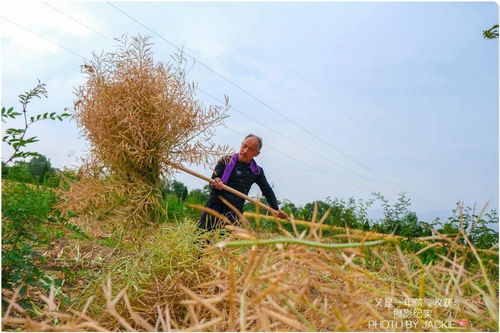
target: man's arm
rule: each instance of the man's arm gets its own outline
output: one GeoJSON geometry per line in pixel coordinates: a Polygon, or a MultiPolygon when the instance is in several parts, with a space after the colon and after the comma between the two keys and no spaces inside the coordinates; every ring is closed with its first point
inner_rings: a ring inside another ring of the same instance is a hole
{"type": "Polygon", "coordinates": [[[277,216],[282,219],[289,219],[288,215],[286,213],[279,209],[276,197],[264,174],[262,167],[261,169],[261,173],[258,179],[257,183],[263,194],[270,206],[278,212],[277,216]]]}
{"type": "Polygon", "coordinates": [[[264,174],[263,170],[261,167],[261,172],[257,181],[257,184],[261,190],[268,203],[270,207],[276,210],[280,210],[279,209],[276,197],[264,174]]]}
{"type": "Polygon", "coordinates": [[[213,171],[211,178],[215,180],[215,183],[211,186],[217,190],[221,190],[223,188],[223,184],[220,178],[221,178],[224,172],[226,166],[228,162],[228,157],[223,157],[219,159],[219,160],[213,171]]]}

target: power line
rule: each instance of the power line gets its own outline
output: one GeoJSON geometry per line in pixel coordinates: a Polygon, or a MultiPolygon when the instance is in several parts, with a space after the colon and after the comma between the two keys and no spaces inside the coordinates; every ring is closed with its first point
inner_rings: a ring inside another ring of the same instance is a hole
{"type": "MultiPolygon", "coordinates": [[[[259,124],[292,143],[301,147],[307,151],[312,152],[317,155],[326,160],[338,166],[339,167],[344,169],[357,175],[362,178],[371,182],[375,182],[363,175],[351,170],[335,161],[330,159],[323,155],[313,150],[299,142],[296,141],[278,131],[277,131],[268,125],[256,119],[249,116],[245,113],[236,108],[237,107],[232,106],[231,109],[235,111],[249,119],[259,124]]],[[[207,96],[210,97],[219,103],[224,103],[221,100],[197,87],[197,90],[207,96]]],[[[394,192],[393,190],[380,183],[376,183],[382,186],[389,190],[394,192]]],[[[349,182],[349,183],[359,187],[359,185],[349,182]]],[[[330,175],[322,171],[320,172],[330,175]]],[[[304,164],[306,162],[300,161],[304,164]]]]}
{"type": "MultiPolygon", "coordinates": [[[[179,51],[187,55],[204,67],[212,73],[251,97],[267,108],[276,113],[286,120],[328,146],[339,153],[348,158],[369,171],[378,175],[385,178],[385,177],[372,170],[340,150],[305,128],[293,120],[271,106],[256,96],[224,76],[220,74],[207,65],[202,62],[198,59],[190,54],[186,51],[182,50],[176,45],[155,31],[151,29],[124,11],[109,2],[106,2],[111,6],[120,12],[128,17],[141,26],[157,36],[179,51]]],[[[400,185],[396,184],[396,186],[401,187],[400,185]]]]}
{"type": "Polygon", "coordinates": [[[84,23],[78,20],[67,14],[55,7],[44,1],[42,1],[42,3],[63,15],[77,23],[78,23],[83,26],[104,38],[108,40],[109,41],[113,42],[115,41],[111,38],[96,30],[84,23]]]}
{"type": "Polygon", "coordinates": [[[320,137],[302,126],[292,119],[288,117],[265,102],[256,96],[232,81],[214,70],[186,51],[182,50],[176,45],[155,31],[151,29],[139,21],[129,14],[109,2],[106,2],[111,6],[141,26],[157,36],[179,51],[187,55],[212,73],[254,99],[267,108],[281,116],[283,118],[324,144],[328,146],[335,151],[371,172],[387,180],[401,189],[402,186],[394,182],[386,177],[366,166],[349,155],[345,153],[320,137]]]}
{"type": "Polygon", "coordinates": [[[183,50],[160,34],[150,28],[123,10],[114,5],[107,0],[108,4],[144,28],[157,36],[179,51],[185,54],[204,67],[209,71],[231,85],[254,99],[267,108],[276,113],[291,123],[337,152],[369,171],[395,185],[399,188],[403,189],[402,186],[394,182],[385,176],[377,172],[366,166],[349,155],[340,150],[305,128],[257,97],[229,79],[215,71],[209,66],[187,52],[183,50]]]}
{"type": "MultiPolygon", "coordinates": [[[[261,45],[261,47],[283,64],[286,68],[294,73],[303,81],[308,85],[320,95],[330,102],[334,107],[336,103],[330,96],[326,94],[315,84],[303,74],[291,65],[280,56],[273,50],[269,47],[259,38],[237,20],[233,17],[218,4],[214,2],[210,2],[214,6],[232,22],[249,35],[261,45]]],[[[361,124],[352,114],[347,112],[337,105],[337,110],[341,112],[348,117],[362,129],[366,131],[366,127],[361,124]]],[[[388,148],[386,143],[379,137],[380,141],[388,148]]]]}
{"type": "MultiPolygon", "coordinates": [[[[72,54],[82,58],[82,59],[87,60],[87,58],[47,38],[31,30],[13,22],[5,17],[1,17],[5,20],[47,41],[48,41],[72,54]]],[[[336,178],[329,174],[305,162],[292,157],[277,150],[272,149],[290,158],[300,162],[322,173],[331,177],[336,178]]],[[[233,107],[236,111],[242,114],[248,118],[268,128],[277,133],[276,131],[265,124],[259,121],[252,118],[240,111],[233,107]]],[[[278,134],[290,141],[310,151],[311,149],[287,137],[280,133],[278,134]]],[[[216,98],[198,88],[199,91],[217,100],[216,98]]],[[[354,183],[348,182],[353,185],[361,188],[366,189],[366,188],[354,183]]],[[[343,168],[345,167],[337,163],[326,158],[328,160],[333,163],[334,163],[343,168]]],[[[362,175],[358,174],[359,176],[371,181],[373,181],[367,178],[362,175]]],[[[315,153],[324,158],[324,156],[316,152],[315,153]]],[[[354,172],[348,169],[346,169],[349,171],[354,172]]],[[[197,59],[193,57],[193,59],[197,59]]]]}
{"type": "MultiPolygon", "coordinates": [[[[12,23],[21,28],[24,29],[40,38],[41,38],[52,43],[68,52],[72,54],[80,57],[85,60],[87,60],[86,58],[75,52],[35,32],[30,29],[24,27],[15,23],[5,17],[1,17],[11,23],[12,23]]],[[[310,165],[307,163],[280,152],[282,154],[288,157],[304,164],[326,175],[330,175],[329,174],[315,167],[310,165]]],[[[220,100],[210,94],[205,92],[198,88],[197,90],[214,99],[219,102],[221,102],[220,100]]],[[[267,126],[265,124],[253,119],[250,116],[249,118],[261,124],[262,125],[267,126]]],[[[233,107],[233,109],[248,117],[248,116],[240,111],[233,107]]],[[[230,129],[226,126],[223,126],[230,130],[239,134],[242,134],[234,130],[230,129]]],[[[359,186],[359,185],[352,183],[352,185],[359,186]]],[[[291,141],[293,142],[300,145],[298,142],[291,141]]],[[[92,31],[97,32],[94,30],[89,27],[92,31]]],[[[289,140],[286,136],[282,136],[289,140]]],[[[76,21],[83,25],[83,23],[76,21]]],[[[279,152],[278,150],[274,149],[275,151],[279,152]]],[[[302,145],[306,149],[308,148],[302,145]]],[[[272,149],[272,147],[268,147],[272,149]]]]}
{"type": "MultiPolygon", "coordinates": [[[[323,174],[338,180],[340,180],[350,184],[356,186],[361,189],[371,191],[365,187],[334,176],[326,172],[303,161],[293,157],[278,150],[268,145],[268,148],[285,156],[290,159],[294,160],[307,166],[323,174]]],[[[38,37],[50,42],[59,47],[72,54],[82,58],[82,59],[86,60],[88,59],[75,52],[33,31],[32,30],[19,25],[3,17],[2,18],[9,22],[14,24],[19,27],[37,36],[38,37]]],[[[244,113],[238,110],[233,106],[232,109],[252,120],[272,130],[273,129],[263,123],[248,116],[244,113]]],[[[309,148],[287,137],[280,133],[276,132],[281,136],[290,141],[306,149],[309,148]]],[[[210,94],[205,92],[197,87],[197,90],[206,95],[214,99],[219,102],[221,102],[220,100],[210,94]]],[[[244,136],[241,132],[231,129],[224,125],[225,128],[236,133],[244,136]]],[[[323,157],[320,153],[319,155],[323,157]]],[[[93,29],[90,30],[94,31],[93,29]]]]}
{"type": "MultiPolygon", "coordinates": [[[[256,40],[261,46],[263,48],[277,59],[286,67],[293,72],[298,76],[311,87],[320,95],[329,101],[333,104],[335,103],[333,99],[329,96],[321,91],[317,85],[316,85],[304,75],[286,62],[285,60],[278,55],[271,49],[264,44],[257,36],[247,29],[240,23],[229,14],[225,11],[216,3],[212,3],[215,7],[227,17],[235,24],[256,40]]],[[[358,161],[353,159],[349,156],[338,150],[334,147],[330,147],[332,148],[346,157],[350,159],[372,172],[382,177],[398,187],[402,187],[400,185],[394,182],[388,178],[384,176],[365,166],[358,161]]],[[[339,108],[336,108],[341,112],[346,115],[361,128],[363,127],[360,122],[349,113],[339,108]]],[[[325,143],[323,140],[319,140],[324,143],[325,143]]],[[[328,145],[330,143],[326,143],[328,145]]]]}
{"type": "MultiPolygon", "coordinates": [[[[371,190],[363,186],[353,183],[341,178],[337,177],[322,170],[308,163],[298,159],[283,152],[273,147],[266,144],[266,149],[270,149],[290,159],[305,165],[310,168],[319,172],[334,179],[342,181],[355,186],[361,189],[371,192],[371,190]]],[[[230,131],[231,131],[244,137],[247,134],[244,134],[240,132],[230,128],[224,125],[224,127],[230,131]]]]}
{"type": "MultiPolygon", "coordinates": [[[[214,6],[239,27],[252,37],[269,53],[277,59],[286,67],[298,76],[307,84],[320,95],[328,100],[333,105],[337,103],[328,95],[324,93],[318,86],[311,82],[307,77],[290,65],[270,48],[263,43],[257,36],[247,29],[216,3],[210,3],[214,6]]],[[[389,188],[384,184],[376,182],[354,171],[350,170],[343,166],[327,158],[323,155],[313,151],[317,155],[335,164],[356,174],[361,177],[370,181],[376,183],[397,194],[399,192],[389,188]]],[[[338,106],[339,110],[346,115],[361,128],[366,129],[358,120],[349,113],[346,112],[338,106]]],[[[403,190],[402,186],[394,182],[383,175],[375,173],[385,179],[397,187],[403,190]]],[[[238,112],[248,118],[268,128],[268,126],[256,120],[237,110],[233,107],[238,112]]],[[[390,150],[382,138],[378,137],[387,149],[390,150]]],[[[180,25],[185,26],[178,20],[174,20],[180,25]]],[[[285,137],[288,140],[296,144],[296,142],[285,137]]],[[[424,198],[414,193],[414,196],[424,198]]],[[[161,12],[165,15],[164,11],[160,9],[161,12]]],[[[273,129],[270,129],[274,132],[277,132],[273,129]]],[[[303,145],[299,144],[299,146],[304,147],[303,145]]],[[[419,200],[422,204],[424,202],[419,200]]],[[[279,135],[283,136],[280,132],[279,135]]],[[[369,128],[370,132],[371,128],[369,128]]]]}
{"type": "Polygon", "coordinates": [[[51,40],[35,32],[30,29],[20,25],[2,16],[1,18],[10,23],[15,25],[20,28],[25,30],[35,35],[40,38],[45,40],[63,49],[72,54],[81,58],[85,60],[87,60],[88,59],[75,52],[63,46],[58,43],[51,40]]]}

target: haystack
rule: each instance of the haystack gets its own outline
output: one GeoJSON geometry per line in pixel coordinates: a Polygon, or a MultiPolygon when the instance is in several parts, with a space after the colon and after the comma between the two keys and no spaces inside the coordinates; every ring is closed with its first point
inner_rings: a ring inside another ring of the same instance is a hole
{"type": "Polygon", "coordinates": [[[222,122],[229,107],[227,97],[225,106],[204,106],[195,96],[196,83],[189,83],[186,78],[185,59],[180,55],[175,56],[173,62],[166,65],[154,62],[148,37],[133,37],[130,41],[125,35],[119,42],[116,52],[97,55],[82,68],[87,77],[86,82],[76,90],[75,112],[74,116],[90,146],[90,151],[80,171],[81,180],[71,188],[61,208],[79,213],[92,212],[105,216],[143,223],[161,220],[163,216],[161,184],[174,173],[169,163],[212,164],[215,158],[227,152],[227,147],[216,145],[211,141],[215,126],[222,122]]]}

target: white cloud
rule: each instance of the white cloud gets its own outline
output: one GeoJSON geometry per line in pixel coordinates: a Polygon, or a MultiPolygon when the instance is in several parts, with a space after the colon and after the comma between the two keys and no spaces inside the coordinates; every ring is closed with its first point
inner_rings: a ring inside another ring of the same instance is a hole
{"type": "MultiPolygon", "coordinates": [[[[2,20],[2,41],[5,48],[14,49],[20,52],[27,52],[41,54],[53,54],[61,50],[58,46],[34,34],[38,34],[56,43],[64,45],[66,38],[84,38],[93,37],[94,33],[81,24],[73,20],[43,3],[33,2],[13,2],[8,4],[4,3],[0,5],[1,15],[10,21],[2,20]],[[32,32],[27,31],[21,27],[31,30],[32,32]]],[[[71,8],[62,3],[51,3],[49,5],[72,17],[77,20],[102,31],[104,28],[100,26],[90,13],[80,8],[73,6],[71,8]]]]}

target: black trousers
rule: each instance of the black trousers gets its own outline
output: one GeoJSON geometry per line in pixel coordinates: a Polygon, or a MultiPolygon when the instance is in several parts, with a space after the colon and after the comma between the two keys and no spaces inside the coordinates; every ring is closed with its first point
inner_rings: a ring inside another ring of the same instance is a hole
{"type": "MultiPolygon", "coordinates": [[[[230,208],[223,203],[220,199],[216,198],[210,198],[205,206],[206,207],[214,210],[220,214],[226,217],[231,223],[235,223],[237,220],[237,214],[230,208]]],[[[202,212],[198,224],[199,229],[212,230],[222,228],[225,224],[225,222],[218,218],[206,212],[202,212]]]]}

